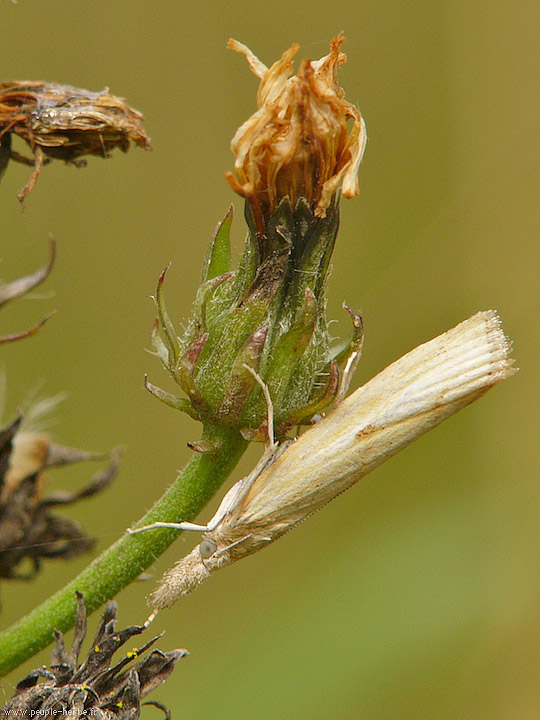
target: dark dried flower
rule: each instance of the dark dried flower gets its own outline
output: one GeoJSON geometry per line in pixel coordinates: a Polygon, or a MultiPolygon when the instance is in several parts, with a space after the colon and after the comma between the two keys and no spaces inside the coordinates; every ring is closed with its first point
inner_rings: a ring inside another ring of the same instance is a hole
{"type": "Polygon", "coordinates": [[[143,115],[125,103],[124,99],[109,94],[108,88],[98,92],[52,83],[24,81],[0,83],[0,176],[5,168],[9,159],[35,166],[32,175],[18,196],[21,203],[31,191],[47,159],[60,159],[78,165],[85,164],[79,159],[85,155],[96,155],[106,158],[116,146],[126,153],[130,146],[130,141],[146,149],[150,149],[150,141],[142,126],[143,115]],[[29,159],[11,150],[9,133],[13,133],[24,139],[32,150],[35,158],[29,159]]]}
{"type": "MultiPolygon", "coordinates": [[[[111,667],[113,654],[132,637],[141,634],[146,626],[131,626],[116,632],[117,604],[113,601],[108,603],[86,660],[79,665],[79,655],[86,632],[86,611],[82,595],[77,593],[78,604],[75,633],[72,648],[68,654],[61,632],[55,631],[56,646],[52,653],[50,669],[42,668],[36,669],[17,684],[15,696],[2,708],[2,717],[52,717],[56,716],[79,718],[83,716],[99,720],[137,720],[140,716],[141,699],[167,679],[180,659],[188,654],[186,650],[180,648],[166,653],[156,649],[131,668],[124,670],[129,663],[140,656],[162,636],[157,636],[139,648],[129,650],[118,663],[111,667]],[[44,682],[38,684],[39,678],[44,678],[44,682]]],[[[157,703],[143,703],[161,706],[157,703]]]]}
{"type": "Polygon", "coordinates": [[[118,452],[111,453],[108,467],[95,475],[87,485],[78,490],[70,492],[61,491],[43,497],[43,490],[47,480],[46,469],[85,460],[101,459],[105,456],[53,444],[48,434],[21,430],[22,417],[18,417],[10,426],[0,432],[0,578],[30,579],[39,569],[41,558],[72,558],[91,549],[96,539],[87,536],[79,525],[71,520],[57,516],[50,511],[56,506],[70,504],[98,493],[112,481],[118,470],[118,452]],[[33,563],[33,571],[25,574],[17,573],[16,568],[26,558],[33,563]]]}
{"type": "MultiPolygon", "coordinates": [[[[46,265],[33,273],[18,279],[6,285],[0,285],[0,308],[12,300],[22,296],[38,285],[45,281],[52,271],[56,255],[56,248],[55,241],[51,239],[50,244],[50,255],[49,260],[46,265]]],[[[47,315],[30,329],[18,333],[14,333],[0,337],[0,344],[11,342],[29,337],[35,334],[42,326],[51,315],[47,315]]]]}

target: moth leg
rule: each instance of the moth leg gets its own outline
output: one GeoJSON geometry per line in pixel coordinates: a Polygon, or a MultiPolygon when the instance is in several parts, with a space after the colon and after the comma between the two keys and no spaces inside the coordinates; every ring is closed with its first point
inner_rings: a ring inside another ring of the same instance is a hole
{"type": "Polygon", "coordinates": [[[348,312],[351,317],[353,325],[353,336],[348,347],[352,348],[347,358],[339,388],[336,398],[337,403],[344,399],[348,391],[349,387],[351,381],[359,361],[361,357],[364,339],[363,328],[363,323],[362,316],[344,304],[343,307],[348,312]]]}
{"type": "Polygon", "coordinates": [[[131,535],[137,534],[149,530],[161,528],[184,530],[188,530],[204,532],[210,531],[212,528],[208,525],[201,525],[189,522],[181,522],[177,523],[171,522],[157,522],[135,529],[128,528],[127,533],[131,535]]]}
{"type": "Polygon", "coordinates": [[[267,409],[268,446],[267,453],[274,453],[278,446],[278,444],[275,440],[274,427],[274,416],[272,400],[267,385],[256,371],[245,363],[244,368],[249,371],[261,388],[266,401],[267,409]]]}
{"type": "Polygon", "coordinates": [[[154,609],[143,624],[143,628],[146,630],[156,617],[159,611],[156,609],[154,609]]]}
{"type": "MultiPolygon", "coordinates": [[[[275,441],[274,428],[273,406],[269,391],[267,386],[257,372],[244,363],[244,366],[253,376],[262,389],[267,405],[267,413],[268,433],[269,443],[261,459],[252,473],[246,480],[250,478],[254,480],[266,464],[273,459],[280,445],[275,441]]],[[[157,522],[135,529],[127,529],[127,534],[134,535],[149,530],[161,528],[183,530],[189,530],[203,532],[210,532],[216,528],[222,519],[222,514],[219,510],[207,525],[201,525],[189,522],[182,522],[178,523],[168,522],[157,522]]],[[[249,489],[250,483],[246,483],[246,490],[249,489]]]]}
{"type": "Polygon", "coordinates": [[[350,355],[344,368],[342,378],[336,400],[338,402],[344,399],[346,395],[361,354],[359,350],[354,350],[350,355]]]}

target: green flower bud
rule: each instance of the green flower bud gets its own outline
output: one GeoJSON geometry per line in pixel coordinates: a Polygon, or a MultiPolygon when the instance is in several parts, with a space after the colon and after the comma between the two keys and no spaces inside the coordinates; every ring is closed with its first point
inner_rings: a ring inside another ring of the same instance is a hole
{"type": "Polygon", "coordinates": [[[365,126],[358,110],[343,100],[343,91],[337,84],[337,69],[346,58],[339,50],[343,37],[333,40],[329,55],[316,62],[303,61],[298,76],[291,77],[291,59],[298,47],[294,46],[268,70],[245,46],[230,40],[229,46],[245,54],[253,70],[261,79],[258,112],[239,129],[231,145],[238,158],[235,165],[237,179],[228,174],[230,185],[246,199],[245,214],[249,232],[237,271],[231,270],[229,235],[233,208],[218,227],[207,254],[191,320],[180,338],[166,312],[162,294],[163,273],[156,294],[159,323],[152,340],[157,354],[188,398],[178,398],[147,384],[148,388],[167,404],[185,410],[204,423],[215,423],[236,429],[247,439],[265,439],[267,435],[266,405],[260,385],[248,368],[254,370],[267,385],[272,399],[276,433],[283,436],[296,424],[309,423],[313,415],[325,411],[343,390],[350,374],[340,372],[351,352],[356,357],[361,340],[361,319],[353,314],[353,340],[335,353],[331,351],[326,310],[326,280],[339,224],[339,187],[347,198],[357,193],[356,174],[365,146],[365,126]],[[354,120],[350,132],[346,121],[354,120]]]}

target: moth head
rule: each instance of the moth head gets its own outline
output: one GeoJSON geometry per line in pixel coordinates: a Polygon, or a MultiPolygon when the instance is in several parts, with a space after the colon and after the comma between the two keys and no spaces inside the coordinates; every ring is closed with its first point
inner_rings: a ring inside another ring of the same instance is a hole
{"type": "Polygon", "coordinates": [[[199,550],[202,561],[211,557],[217,550],[217,546],[215,542],[209,537],[205,537],[201,542],[199,546],[199,550]]]}

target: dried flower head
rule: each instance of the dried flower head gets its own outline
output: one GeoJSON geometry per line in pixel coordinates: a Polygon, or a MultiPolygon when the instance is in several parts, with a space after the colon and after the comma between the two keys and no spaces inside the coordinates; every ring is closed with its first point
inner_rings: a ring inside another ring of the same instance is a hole
{"type": "MultiPolygon", "coordinates": [[[[68,654],[61,632],[55,631],[56,646],[52,653],[50,669],[40,668],[33,671],[17,684],[15,696],[1,709],[3,718],[14,717],[88,717],[97,720],[136,720],[140,715],[141,699],[167,679],[180,659],[188,654],[186,650],[181,649],[165,652],[156,649],[130,669],[124,670],[128,664],[143,654],[160,636],[155,637],[140,648],[135,648],[127,652],[117,664],[111,667],[113,654],[132,637],[145,631],[145,626],[131,626],[120,631],[116,631],[117,605],[112,601],[107,605],[86,660],[79,665],[79,655],[86,632],[86,611],[82,595],[77,593],[78,604],[75,633],[71,650],[68,654]],[[44,682],[37,682],[44,677],[44,682]]],[[[158,703],[147,703],[163,708],[158,703]]]]}
{"type": "Polygon", "coordinates": [[[301,196],[312,206],[317,217],[324,217],[333,197],[341,186],[343,197],[351,198],[358,193],[357,171],[364,152],[367,137],[363,119],[357,108],[344,100],[344,91],[337,83],[337,71],[347,58],[339,49],[345,39],[341,34],[332,40],[329,54],[317,61],[303,60],[297,75],[291,76],[293,70],[292,59],[300,47],[295,43],[268,69],[245,45],[230,39],[227,47],[245,55],[252,70],[261,80],[257,96],[258,111],[239,128],[232,141],[231,147],[236,156],[235,168],[236,178],[229,172],[227,176],[233,189],[248,200],[257,217],[257,208],[264,218],[272,213],[282,198],[288,196],[293,207],[301,196]],[[349,131],[349,120],[353,124],[349,131]]]}
{"type": "Polygon", "coordinates": [[[93,547],[95,539],[87,536],[79,525],[71,520],[57,516],[50,511],[56,506],[70,504],[99,492],[111,482],[118,470],[118,452],[111,453],[108,467],[95,475],[87,485],[76,491],[68,492],[59,492],[43,497],[43,491],[48,479],[46,469],[55,466],[60,466],[84,460],[103,459],[104,456],[54,444],[46,433],[21,430],[22,421],[20,417],[0,432],[0,577],[29,579],[39,570],[41,559],[59,557],[68,559],[88,551],[93,547]],[[18,573],[17,568],[24,559],[30,559],[34,570],[26,574],[18,573]]]}
{"type": "Polygon", "coordinates": [[[150,141],[142,126],[143,115],[125,103],[124,99],[110,94],[107,88],[102,91],[94,92],[70,86],[51,83],[24,81],[0,83],[0,173],[4,170],[9,158],[35,167],[28,182],[18,196],[21,203],[31,191],[47,158],[59,159],[79,165],[85,163],[79,159],[85,155],[96,155],[107,158],[116,146],[126,153],[130,146],[130,141],[146,149],[150,149],[150,141]],[[34,153],[34,159],[28,159],[11,150],[8,133],[14,133],[26,141],[34,153]]]}

